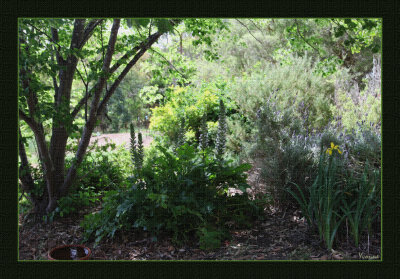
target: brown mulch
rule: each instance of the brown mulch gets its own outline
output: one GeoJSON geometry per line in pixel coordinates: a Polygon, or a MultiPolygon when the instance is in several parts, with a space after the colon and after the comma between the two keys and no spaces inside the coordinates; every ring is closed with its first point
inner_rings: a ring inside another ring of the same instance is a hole
{"type": "MultiPolygon", "coordinates": [[[[211,251],[202,251],[195,242],[185,246],[176,246],[167,238],[160,239],[156,242],[152,242],[150,237],[144,233],[118,233],[114,239],[104,240],[95,248],[93,242],[84,243],[92,250],[91,260],[344,260],[375,259],[380,258],[380,248],[379,235],[370,239],[369,255],[364,244],[358,249],[345,243],[336,247],[335,251],[327,252],[320,241],[317,234],[309,232],[303,219],[299,219],[297,211],[290,212],[269,211],[267,220],[255,223],[251,229],[237,230],[232,230],[232,240],[223,242],[221,248],[211,251]]],[[[20,224],[19,235],[19,254],[20,260],[46,260],[48,251],[57,245],[81,243],[83,231],[79,224],[87,210],[76,215],[57,219],[50,224],[36,224],[27,222],[20,224]]]]}
{"type": "MultiPolygon", "coordinates": [[[[92,250],[91,260],[380,260],[380,234],[372,235],[369,240],[369,247],[366,239],[361,239],[360,248],[356,248],[351,242],[351,238],[341,239],[336,243],[334,250],[328,252],[320,240],[316,232],[311,232],[298,210],[289,208],[282,210],[273,207],[265,209],[265,220],[255,222],[251,229],[231,230],[231,240],[223,242],[220,248],[210,251],[200,250],[198,243],[192,242],[186,245],[180,246],[174,245],[169,237],[163,237],[154,243],[146,233],[116,233],[115,239],[105,239],[95,248],[93,242],[83,243],[92,250]]],[[[47,260],[47,254],[50,249],[56,246],[66,244],[78,244],[82,242],[83,229],[79,225],[85,215],[91,212],[100,210],[100,205],[96,208],[89,208],[83,209],[78,213],[62,218],[56,218],[51,224],[34,223],[20,213],[19,224],[19,260],[47,260]]],[[[266,187],[259,178],[259,169],[255,168],[249,172],[250,195],[259,196],[266,193],[266,187]]]]}

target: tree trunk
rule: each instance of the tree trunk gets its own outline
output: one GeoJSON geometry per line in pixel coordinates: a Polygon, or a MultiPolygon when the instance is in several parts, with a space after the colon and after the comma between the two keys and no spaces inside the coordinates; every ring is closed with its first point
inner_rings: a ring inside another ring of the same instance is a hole
{"type": "MultiPolygon", "coordinates": [[[[20,118],[28,124],[34,133],[39,153],[40,160],[43,164],[43,170],[46,186],[43,195],[39,196],[31,195],[35,213],[40,217],[53,211],[57,206],[57,200],[67,194],[77,175],[77,169],[83,160],[98,118],[103,113],[107,103],[122,80],[143,54],[156,42],[163,32],[157,32],[149,36],[147,40],[140,44],[134,52],[127,53],[127,57],[134,56],[115,80],[100,103],[101,96],[104,90],[105,84],[111,73],[115,72],[121,64],[117,62],[110,67],[120,25],[120,19],[115,19],[112,26],[106,53],[103,60],[102,73],[91,93],[92,100],[88,114],[88,118],[82,133],[77,152],[69,170],[65,174],[65,160],[66,146],[69,135],[68,126],[72,124],[79,110],[86,101],[86,99],[81,100],[71,113],[69,110],[72,84],[78,61],[77,57],[71,54],[65,60],[56,53],[57,62],[61,68],[59,75],[59,86],[55,83],[54,108],[57,113],[53,118],[51,139],[49,148],[46,142],[42,124],[39,119],[35,118],[35,110],[37,102],[35,93],[33,91],[28,100],[29,116],[21,110],[19,112],[20,118]]],[[[74,24],[70,49],[81,49],[95,27],[102,20],[92,20],[84,30],[85,20],[77,19],[74,24]]],[[[20,177],[23,188],[30,192],[35,185],[30,172],[20,177]]],[[[25,149],[20,138],[20,147],[21,169],[29,169],[25,149]]],[[[24,89],[30,89],[28,80],[22,79],[24,89]]],[[[52,30],[53,39],[58,41],[58,34],[56,29],[52,30]]],[[[21,70],[21,78],[25,73],[21,70]]]]}
{"type": "MultiPolygon", "coordinates": [[[[34,188],[34,180],[33,180],[25,148],[24,144],[22,140],[21,130],[19,128],[19,154],[21,162],[19,169],[19,179],[20,177],[22,191],[27,193],[31,193],[34,188]]],[[[31,202],[34,200],[30,198],[31,202]]]]}
{"type": "Polygon", "coordinates": [[[98,109],[100,98],[106,83],[110,69],[110,66],[112,58],[120,24],[120,20],[116,19],[113,23],[110,36],[106,54],[103,63],[102,71],[103,75],[99,79],[96,85],[93,99],[91,104],[89,113],[88,120],[85,125],[83,131],[76,155],[75,160],[69,170],[61,186],[60,191],[60,195],[66,195],[69,189],[76,177],[77,169],[81,163],[85,154],[90,141],[91,135],[94,129],[97,120],[98,114],[98,109]]]}

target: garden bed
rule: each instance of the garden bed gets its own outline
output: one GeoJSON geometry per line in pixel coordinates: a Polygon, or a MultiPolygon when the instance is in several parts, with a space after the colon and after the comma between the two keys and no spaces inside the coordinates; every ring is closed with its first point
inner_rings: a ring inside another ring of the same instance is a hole
{"type": "MultiPolygon", "coordinates": [[[[343,241],[333,252],[328,253],[316,234],[312,234],[307,230],[307,226],[299,216],[298,211],[286,212],[277,211],[265,213],[269,215],[266,221],[255,223],[251,229],[243,230],[232,230],[232,241],[225,241],[221,247],[212,251],[206,251],[199,249],[197,243],[191,243],[179,247],[174,245],[166,238],[162,239],[157,242],[152,242],[150,238],[144,234],[127,233],[119,234],[112,240],[102,241],[99,246],[93,248],[93,243],[85,243],[92,251],[91,260],[361,260],[375,260],[380,259],[380,241],[379,234],[370,238],[369,254],[366,241],[362,242],[359,250],[343,241]]],[[[81,214],[57,219],[51,224],[34,224],[26,223],[20,226],[19,233],[20,243],[19,260],[47,260],[47,254],[48,250],[58,245],[80,243],[83,231],[79,224],[83,217],[83,210],[81,214]]]]}
{"type": "MultiPolygon", "coordinates": [[[[114,239],[104,240],[95,248],[93,242],[84,243],[92,250],[91,260],[380,260],[380,234],[372,235],[369,240],[370,244],[368,249],[367,239],[361,239],[360,248],[356,248],[351,242],[351,238],[339,240],[333,251],[329,252],[324,248],[324,244],[319,239],[318,234],[309,231],[300,211],[294,209],[280,210],[276,208],[270,208],[265,210],[266,217],[264,221],[256,221],[250,229],[238,230],[231,230],[231,240],[223,242],[221,247],[212,251],[201,250],[196,242],[190,242],[182,246],[175,246],[168,237],[163,237],[156,242],[152,242],[150,236],[145,233],[117,233],[114,239]]],[[[80,243],[83,237],[83,230],[79,225],[85,214],[100,210],[100,206],[91,209],[86,208],[73,215],[56,219],[50,224],[33,224],[28,219],[24,221],[24,216],[20,214],[19,241],[19,260],[47,260],[47,252],[52,248],[58,245],[80,243]]],[[[249,181],[254,194],[265,191],[263,184],[255,184],[258,180],[257,169],[253,169],[249,175],[249,181]]]]}

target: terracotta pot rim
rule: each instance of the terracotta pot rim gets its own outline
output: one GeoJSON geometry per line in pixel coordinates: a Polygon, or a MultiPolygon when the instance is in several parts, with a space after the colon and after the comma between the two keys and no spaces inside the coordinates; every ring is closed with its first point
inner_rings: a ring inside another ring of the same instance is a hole
{"type": "Polygon", "coordinates": [[[91,253],[91,249],[88,247],[84,245],[80,244],[66,244],[64,245],[60,245],[53,248],[48,252],[48,259],[51,260],[56,260],[58,259],[54,259],[51,255],[55,250],[64,248],[69,247],[80,247],[87,250],[88,252],[88,254],[84,257],[77,259],[80,260],[86,260],[90,257],[91,253]]]}

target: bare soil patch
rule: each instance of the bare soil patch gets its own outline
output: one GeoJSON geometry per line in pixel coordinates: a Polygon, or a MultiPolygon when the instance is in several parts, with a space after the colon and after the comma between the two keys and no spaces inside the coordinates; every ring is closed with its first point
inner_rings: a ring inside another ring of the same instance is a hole
{"type": "MultiPolygon", "coordinates": [[[[130,137],[130,133],[117,133],[113,134],[105,134],[98,136],[92,136],[90,142],[90,144],[92,144],[97,140],[100,146],[104,145],[108,143],[114,143],[117,145],[123,145],[127,148],[129,148],[130,137]]],[[[152,142],[153,138],[147,135],[143,135],[143,144],[145,147],[150,145],[151,141],[152,142]]]]}

